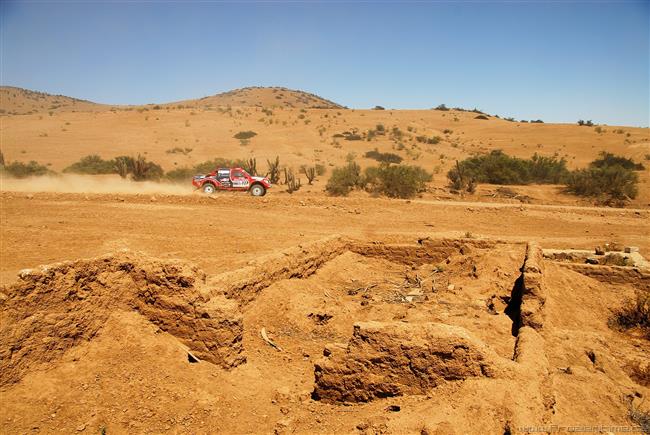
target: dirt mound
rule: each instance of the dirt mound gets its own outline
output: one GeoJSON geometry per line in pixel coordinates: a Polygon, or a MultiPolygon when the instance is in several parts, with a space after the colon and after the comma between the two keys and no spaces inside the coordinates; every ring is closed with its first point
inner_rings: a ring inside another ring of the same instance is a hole
{"type": "Polygon", "coordinates": [[[165,331],[170,333],[191,349],[196,356],[227,368],[233,367],[245,361],[241,346],[242,321],[234,303],[222,297],[209,298],[203,287],[206,275],[196,267],[183,262],[164,262],[133,253],[124,252],[99,258],[68,262],[21,271],[18,282],[1,290],[0,351],[0,385],[17,381],[32,367],[59,358],[65,351],[81,342],[92,339],[103,326],[109,315],[116,310],[135,310],[165,331]]]}
{"type": "Polygon", "coordinates": [[[409,324],[398,322],[368,322],[355,324],[353,336],[344,350],[334,344],[325,349],[326,358],[315,365],[315,383],[314,398],[328,402],[365,402],[378,398],[415,394],[425,394],[444,381],[455,381],[477,376],[494,377],[496,370],[491,352],[479,341],[462,328],[437,323],[409,324]]]}

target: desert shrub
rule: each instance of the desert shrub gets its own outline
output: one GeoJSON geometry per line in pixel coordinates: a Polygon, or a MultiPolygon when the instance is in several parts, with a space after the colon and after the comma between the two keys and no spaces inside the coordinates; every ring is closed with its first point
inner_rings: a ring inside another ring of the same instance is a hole
{"type": "Polygon", "coordinates": [[[355,133],[351,133],[347,135],[345,135],[345,140],[354,141],[362,140],[363,139],[361,135],[355,133]]]}
{"type": "Polygon", "coordinates": [[[641,291],[638,291],[635,298],[626,300],[624,306],[619,310],[615,312],[609,320],[610,327],[625,330],[635,328],[639,328],[645,332],[647,338],[650,338],[650,293],[641,291]]]}
{"type": "Polygon", "coordinates": [[[566,186],[569,192],[580,196],[597,197],[604,197],[608,199],[623,200],[636,197],[638,192],[638,177],[635,172],[618,165],[613,166],[593,167],[573,171],[567,178],[566,186]]]}
{"type": "Polygon", "coordinates": [[[489,118],[487,116],[483,115],[477,115],[474,119],[484,120],[488,120],[489,118]]]}
{"type": "Polygon", "coordinates": [[[88,155],[64,169],[63,172],[66,173],[87,174],[91,175],[104,174],[110,174],[116,172],[114,160],[104,160],[98,155],[88,155]]]}
{"type": "Polygon", "coordinates": [[[191,148],[187,148],[176,147],[166,150],[166,153],[169,154],[180,154],[187,155],[194,150],[191,148]]]}
{"type": "Polygon", "coordinates": [[[249,130],[250,131],[241,131],[232,136],[236,139],[243,140],[247,140],[252,138],[257,135],[257,133],[249,130]]]}
{"type": "Polygon", "coordinates": [[[375,130],[381,134],[383,134],[385,131],[385,127],[384,125],[380,123],[381,124],[377,124],[375,130]]]}
{"type": "Polygon", "coordinates": [[[427,144],[436,144],[440,142],[441,138],[438,136],[429,137],[425,136],[417,136],[416,139],[419,142],[427,144]]]}
{"type": "Polygon", "coordinates": [[[379,167],[373,167],[365,169],[363,182],[369,189],[393,198],[410,198],[423,191],[426,187],[426,183],[432,179],[432,175],[427,172],[422,168],[417,166],[401,165],[382,165],[379,167]]]}
{"type": "Polygon", "coordinates": [[[322,164],[317,164],[315,165],[316,175],[319,176],[323,176],[326,172],[326,167],[322,164]]]}
{"type": "Polygon", "coordinates": [[[444,104],[439,104],[434,110],[444,111],[448,111],[450,109],[444,104]]]}
{"type": "Polygon", "coordinates": [[[339,196],[346,196],[356,187],[360,186],[361,182],[361,167],[356,163],[352,161],[345,166],[334,168],[325,188],[330,195],[339,196]]]}
{"type": "Polygon", "coordinates": [[[523,159],[509,156],[499,150],[494,150],[488,154],[471,157],[459,162],[456,167],[450,170],[447,175],[452,187],[458,189],[464,188],[462,179],[466,181],[473,180],[480,183],[503,184],[507,185],[535,183],[548,184],[554,184],[562,182],[568,174],[565,158],[558,159],[557,156],[545,157],[536,154],[530,159],[523,159]]]}
{"type": "Polygon", "coordinates": [[[540,119],[536,119],[538,120],[531,120],[530,123],[544,123],[544,121],[540,119]]]}
{"type": "Polygon", "coordinates": [[[41,176],[54,173],[44,165],[42,165],[35,161],[31,161],[26,163],[15,161],[13,162],[8,162],[2,167],[2,171],[13,177],[18,178],[25,178],[33,176],[41,176]]]}
{"type": "Polygon", "coordinates": [[[193,176],[200,173],[196,171],[191,167],[183,167],[177,168],[172,170],[165,173],[165,179],[175,182],[186,182],[192,179],[193,176]]]}
{"type": "Polygon", "coordinates": [[[576,123],[580,126],[586,126],[590,127],[594,125],[592,121],[590,120],[586,121],[582,120],[580,120],[576,123]]]}
{"type": "Polygon", "coordinates": [[[632,159],[626,158],[621,156],[617,156],[611,153],[604,151],[600,152],[600,158],[595,160],[590,163],[590,166],[593,167],[600,168],[610,166],[620,166],[626,169],[638,171],[644,170],[645,168],[643,164],[634,162],[632,159]]]}
{"type": "Polygon", "coordinates": [[[138,157],[133,160],[132,179],[135,181],[158,180],[163,176],[164,172],[161,167],[157,164],[153,162],[149,161],[142,155],[138,155],[138,157]]]}
{"type": "Polygon", "coordinates": [[[382,106],[377,105],[377,106],[374,107],[373,110],[384,110],[386,109],[382,106]]]}
{"type": "Polygon", "coordinates": [[[402,162],[402,157],[396,154],[392,153],[382,153],[375,149],[371,151],[366,152],[364,156],[367,158],[370,158],[382,163],[394,163],[398,164],[402,162]]]}

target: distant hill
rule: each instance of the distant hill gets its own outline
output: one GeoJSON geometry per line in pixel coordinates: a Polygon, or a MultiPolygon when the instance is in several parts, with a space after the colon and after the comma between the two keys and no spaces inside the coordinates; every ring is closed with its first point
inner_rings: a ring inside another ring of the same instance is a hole
{"type": "Polygon", "coordinates": [[[54,95],[43,92],[34,91],[16,87],[6,86],[0,86],[0,114],[11,115],[21,115],[41,113],[46,113],[73,112],[102,111],[107,110],[110,106],[95,103],[85,100],[59,95],[54,95]]]}
{"type": "Polygon", "coordinates": [[[253,107],[276,107],[299,108],[343,109],[345,107],[314,94],[298,90],[294,90],[282,87],[246,87],[193,100],[189,100],[168,104],[175,105],[182,105],[191,107],[230,106],[253,107]]]}
{"type": "Polygon", "coordinates": [[[56,95],[9,86],[1,86],[0,91],[0,115],[24,115],[45,113],[74,112],[99,112],[111,110],[130,110],[154,106],[169,108],[194,108],[205,109],[228,106],[237,107],[262,107],[266,108],[281,107],[303,109],[341,109],[345,107],[311,93],[279,87],[250,87],[233,90],[197,99],[193,99],[167,103],[151,104],[139,106],[111,105],[101,104],[61,95],[56,95]]]}

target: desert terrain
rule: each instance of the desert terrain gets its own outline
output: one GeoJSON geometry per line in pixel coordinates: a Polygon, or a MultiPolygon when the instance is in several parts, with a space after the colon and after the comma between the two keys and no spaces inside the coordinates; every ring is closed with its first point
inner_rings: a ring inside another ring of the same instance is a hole
{"type": "Polygon", "coordinates": [[[614,328],[610,320],[639,294],[650,293],[650,171],[650,134],[647,128],[518,122],[466,110],[353,110],[312,94],[280,88],[246,88],[199,99],[135,106],[112,106],[13,88],[0,89],[0,144],[5,161],[37,161],[57,173],[41,177],[1,180],[0,355],[0,432],[5,433],[402,433],[434,434],[551,432],[556,425],[563,433],[582,426],[614,433],[641,426],[650,409],[650,343],[644,330],[614,328]],[[456,194],[449,189],[446,174],[459,159],[497,149],[524,159],[537,154],[564,157],[571,169],[586,167],[602,150],[643,162],[638,196],[617,209],[568,194],[558,185],[501,186],[480,184],[475,193],[456,194]],[[283,167],[322,164],[327,172],[291,195],[279,184],[261,198],[226,191],[207,197],[187,183],[137,182],[111,175],[61,174],[66,167],[92,153],[105,159],[142,154],[168,171],[220,157],[230,159],[256,158],[259,173],[278,155],[283,167]],[[333,168],[353,159],[363,167],[377,163],[363,155],[371,150],[394,153],[434,174],[425,192],[410,200],[394,199],[356,191],[346,197],[330,197],[323,189],[333,168]],[[389,134],[348,141],[343,133],[363,134],[381,124],[387,132],[399,131],[399,141],[389,134]],[[243,130],[257,133],[247,141],[232,137],[243,130]],[[624,265],[607,262],[609,255],[627,258],[624,265]],[[441,138],[435,145],[417,140],[418,136],[441,138]],[[609,251],[593,258],[595,247],[609,251]]]}

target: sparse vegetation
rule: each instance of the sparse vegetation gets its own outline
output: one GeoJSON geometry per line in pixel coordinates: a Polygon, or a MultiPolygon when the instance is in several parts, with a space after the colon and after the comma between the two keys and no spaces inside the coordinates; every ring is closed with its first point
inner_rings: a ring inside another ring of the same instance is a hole
{"type": "Polygon", "coordinates": [[[26,163],[15,161],[13,162],[9,162],[3,165],[0,169],[3,172],[15,178],[25,178],[33,176],[41,176],[54,173],[44,165],[42,165],[35,161],[31,161],[26,163]]]}
{"type": "Polygon", "coordinates": [[[133,160],[132,177],[133,181],[137,181],[158,180],[163,176],[164,172],[161,167],[157,164],[153,162],[149,161],[142,155],[138,155],[138,157],[133,160]]]}
{"type": "Polygon", "coordinates": [[[411,198],[417,194],[425,190],[427,182],[431,181],[432,175],[427,172],[422,168],[417,166],[403,165],[393,165],[383,164],[378,167],[369,167],[364,172],[364,177],[362,183],[366,189],[372,192],[379,193],[395,198],[411,198]]]}
{"type": "Polygon", "coordinates": [[[300,170],[301,173],[305,174],[306,177],[309,185],[312,185],[313,181],[315,180],[317,175],[316,168],[314,167],[310,167],[302,166],[300,170]]]}
{"type": "Polygon", "coordinates": [[[285,179],[287,188],[287,192],[291,194],[292,193],[300,189],[301,185],[301,182],[299,178],[297,178],[291,169],[287,170],[285,167],[285,179]]]}
{"type": "Polygon", "coordinates": [[[605,201],[614,200],[624,200],[634,198],[638,195],[638,175],[631,170],[626,169],[618,165],[613,166],[591,167],[571,172],[567,179],[567,191],[580,196],[595,197],[602,197],[605,201]]]}
{"type": "Polygon", "coordinates": [[[423,135],[421,136],[417,136],[416,139],[418,142],[428,144],[437,144],[439,143],[441,139],[439,136],[435,136],[429,137],[423,135]]]}
{"type": "Polygon", "coordinates": [[[634,160],[620,156],[617,156],[608,152],[604,151],[599,154],[600,158],[593,161],[590,165],[592,167],[601,168],[611,166],[620,166],[626,169],[638,171],[641,171],[645,169],[644,164],[634,162],[634,160]]]}
{"type": "Polygon", "coordinates": [[[624,306],[619,310],[615,312],[609,320],[610,327],[621,330],[627,330],[637,328],[644,332],[646,338],[650,339],[650,293],[641,290],[636,293],[635,298],[626,300],[624,306]]]}
{"type": "Polygon", "coordinates": [[[499,150],[495,150],[487,154],[471,157],[458,163],[456,167],[450,170],[447,175],[453,188],[458,190],[465,189],[470,180],[480,183],[503,184],[527,184],[531,183],[550,184],[561,183],[569,173],[566,167],[566,160],[555,155],[551,157],[546,157],[536,154],[530,159],[523,159],[509,156],[499,150]]]}
{"type": "Polygon", "coordinates": [[[376,149],[371,151],[366,152],[364,156],[367,158],[370,158],[382,163],[394,163],[398,164],[402,162],[402,157],[396,154],[392,153],[384,153],[380,152],[376,149]]]}
{"type": "Polygon", "coordinates": [[[325,188],[330,195],[339,196],[346,196],[356,187],[361,186],[361,169],[359,165],[353,161],[350,161],[346,166],[334,168],[325,188]]]}
{"type": "Polygon", "coordinates": [[[257,133],[249,130],[250,131],[241,131],[237,133],[233,136],[235,139],[242,140],[248,140],[252,138],[257,135],[257,133]]]}
{"type": "Polygon", "coordinates": [[[191,148],[187,148],[175,147],[167,150],[166,151],[167,154],[180,154],[187,155],[193,151],[193,149],[191,148]]]}
{"type": "Polygon", "coordinates": [[[280,167],[280,161],[279,156],[276,156],[275,160],[271,161],[267,159],[268,171],[266,175],[269,179],[272,184],[277,184],[279,180],[280,172],[279,165],[280,167]]]}
{"type": "Polygon", "coordinates": [[[257,171],[256,166],[257,163],[255,158],[249,158],[243,162],[241,167],[248,173],[251,175],[255,176],[257,175],[257,171]]]}
{"type": "Polygon", "coordinates": [[[578,120],[577,125],[582,126],[586,126],[590,127],[595,125],[594,124],[591,120],[583,121],[585,120],[578,120]]]}
{"type": "Polygon", "coordinates": [[[94,175],[103,174],[109,174],[116,173],[115,160],[104,160],[98,155],[88,155],[78,161],[67,167],[62,171],[65,173],[70,173],[94,175]]]}

